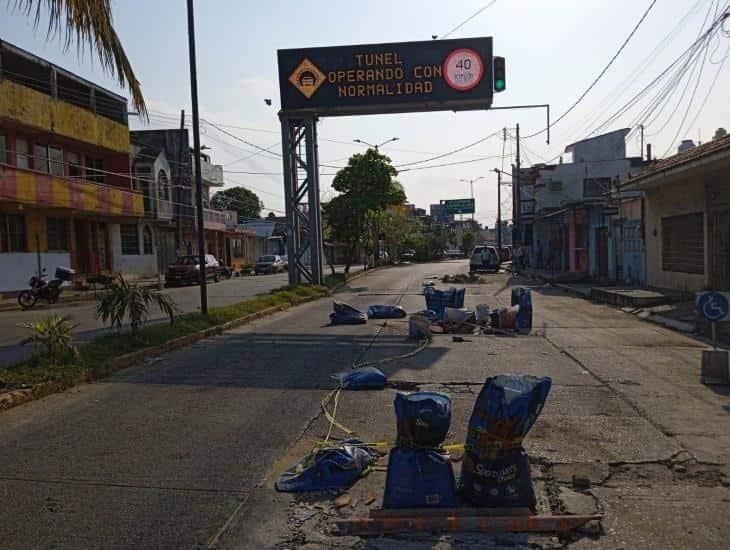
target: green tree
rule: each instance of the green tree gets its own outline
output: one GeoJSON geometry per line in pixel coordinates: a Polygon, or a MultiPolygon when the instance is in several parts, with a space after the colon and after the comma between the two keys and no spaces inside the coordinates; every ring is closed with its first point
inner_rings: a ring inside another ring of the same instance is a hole
{"type": "Polygon", "coordinates": [[[338,171],[333,181],[332,187],[341,194],[324,206],[324,215],[333,242],[345,246],[349,256],[344,270],[348,273],[358,247],[362,246],[365,252],[374,253],[377,248],[379,228],[383,221],[382,214],[388,206],[404,204],[406,198],[403,188],[395,179],[398,171],[392,166],[390,158],[373,149],[369,149],[364,153],[358,153],[349,158],[347,166],[338,171]]]}
{"type": "Polygon", "coordinates": [[[264,205],[256,193],[241,186],[237,186],[222,190],[214,194],[211,200],[211,204],[214,208],[228,210],[236,210],[238,217],[238,221],[241,222],[247,219],[258,218],[264,205]]]}
{"type": "Polygon", "coordinates": [[[134,108],[142,115],[146,117],[147,111],[140,85],[113,25],[111,0],[16,0],[7,2],[15,11],[24,12],[28,17],[33,18],[36,28],[40,22],[44,6],[49,18],[47,39],[60,34],[62,25],[65,33],[64,46],[67,50],[75,40],[79,54],[88,45],[89,49],[96,52],[104,70],[115,75],[121,86],[127,85],[131,95],[134,108]]]}
{"type": "Polygon", "coordinates": [[[476,235],[472,231],[468,231],[462,234],[462,250],[465,256],[469,256],[469,255],[473,249],[476,242],[476,235]]]}

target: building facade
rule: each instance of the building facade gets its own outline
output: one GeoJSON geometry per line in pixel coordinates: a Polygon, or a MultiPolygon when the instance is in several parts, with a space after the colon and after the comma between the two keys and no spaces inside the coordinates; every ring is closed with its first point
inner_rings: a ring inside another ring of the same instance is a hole
{"type": "Polygon", "coordinates": [[[64,266],[76,269],[79,281],[100,274],[121,272],[132,277],[148,275],[149,267],[156,265],[156,246],[144,221],[144,196],[132,187],[129,159],[129,135],[126,99],[100,87],[10,44],[0,41],[0,268],[3,272],[0,292],[14,292],[26,287],[28,278],[42,267],[52,274],[56,267],[64,266]]]}

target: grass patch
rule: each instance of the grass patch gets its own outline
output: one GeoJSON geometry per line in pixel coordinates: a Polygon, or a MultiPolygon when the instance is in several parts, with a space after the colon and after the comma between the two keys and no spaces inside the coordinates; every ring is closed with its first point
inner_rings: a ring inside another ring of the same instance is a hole
{"type": "Polygon", "coordinates": [[[199,313],[189,313],[177,316],[173,325],[166,323],[155,324],[142,328],[135,336],[128,332],[111,332],[79,346],[80,359],[71,363],[61,365],[49,363],[36,356],[0,371],[0,386],[5,385],[7,390],[45,382],[57,382],[67,387],[94,378],[100,373],[104,372],[105,363],[112,359],[131,352],[164,344],[170,341],[274,307],[294,305],[310,299],[326,296],[328,292],[325,286],[293,285],[280,288],[239,303],[217,308],[211,308],[207,317],[199,313]]]}

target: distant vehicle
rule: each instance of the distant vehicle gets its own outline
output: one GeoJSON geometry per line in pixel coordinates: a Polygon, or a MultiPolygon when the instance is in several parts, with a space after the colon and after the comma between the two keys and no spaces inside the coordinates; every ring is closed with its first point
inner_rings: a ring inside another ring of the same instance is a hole
{"type": "MultiPolygon", "coordinates": [[[[192,255],[180,256],[176,259],[175,263],[169,266],[166,273],[166,285],[170,286],[192,284],[199,284],[201,280],[198,256],[192,255]]],[[[206,280],[212,279],[215,283],[220,280],[221,271],[219,263],[214,256],[210,254],[205,254],[205,274],[206,280]]]]}
{"type": "Polygon", "coordinates": [[[284,263],[284,268],[287,272],[289,268],[289,266],[288,255],[281,255],[281,258],[284,263]]]}
{"type": "Polygon", "coordinates": [[[415,256],[415,251],[411,249],[405,249],[401,255],[401,259],[406,260],[412,260],[415,256]]]}
{"type": "Polygon", "coordinates": [[[463,251],[462,251],[458,249],[445,249],[444,252],[444,257],[449,258],[461,258],[464,256],[463,251]]]}
{"type": "Polygon", "coordinates": [[[283,272],[286,268],[286,264],[281,256],[277,255],[266,255],[258,258],[258,260],[254,267],[255,274],[269,274],[283,272]]]}
{"type": "Polygon", "coordinates": [[[512,247],[510,246],[503,246],[501,250],[500,257],[501,261],[503,262],[507,262],[512,260],[512,247]]]}
{"type": "Polygon", "coordinates": [[[495,246],[477,245],[474,249],[470,258],[470,272],[487,271],[491,271],[498,272],[501,264],[500,257],[495,246]]]}

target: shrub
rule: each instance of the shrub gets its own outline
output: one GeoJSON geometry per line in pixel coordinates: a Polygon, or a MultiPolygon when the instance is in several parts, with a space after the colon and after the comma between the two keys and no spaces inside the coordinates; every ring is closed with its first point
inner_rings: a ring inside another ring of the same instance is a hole
{"type": "Polygon", "coordinates": [[[128,318],[132,333],[136,334],[146,321],[151,305],[155,305],[170,318],[170,325],[174,324],[176,307],[174,300],[169,296],[158,291],[132,284],[127,283],[120,274],[103,293],[100,297],[97,307],[97,317],[101,319],[104,324],[109,324],[118,330],[122,328],[125,318],[128,318]]]}
{"type": "Polygon", "coordinates": [[[71,323],[68,316],[53,314],[37,321],[23,323],[19,326],[32,330],[33,334],[21,342],[21,344],[33,343],[40,351],[40,356],[51,363],[61,364],[70,362],[78,357],[78,350],[72,342],[72,331],[77,325],[71,323]]]}

